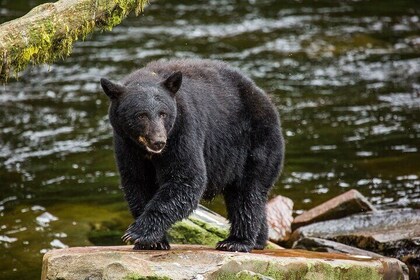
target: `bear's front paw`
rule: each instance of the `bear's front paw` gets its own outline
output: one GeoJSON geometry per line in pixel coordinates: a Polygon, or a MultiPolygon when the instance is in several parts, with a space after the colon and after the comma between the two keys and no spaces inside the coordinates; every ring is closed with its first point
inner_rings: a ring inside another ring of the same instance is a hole
{"type": "Polygon", "coordinates": [[[149,244],[143,243],[135,243],[133,249],[136,250],[170,250],[170,246],[168,242],[169,241],[164,240],[159,242],[153,243],[147,243],[149,244]]]}
{"type": "Polygon", "coordinates": [[[125,233],[121,238],[124,243],[132,242],[136,243],[136,241],[138,242],[140,238],[140,230],[134,221],[128,228],[125,233]]]}
{"type": "Polygon", "coordinates": [[[128,228],[123,236],[121,237],[122,241],[126,243],[130,242],[136,244],[140,245],[135,245],[135,249],[147,249],[168,250],[169,246],[168,242],[164,236],[158,235],[155,233],[149,233],[143,229],[137,222],[133,222],[128,228]]]}
{"type": "Polygon", "coordinates": [[[227,239],[217,243],[216,248],[218,250],[224,251],[241,252],[250,252],[253,248],[253,246],[248,243],[227,239]]]}

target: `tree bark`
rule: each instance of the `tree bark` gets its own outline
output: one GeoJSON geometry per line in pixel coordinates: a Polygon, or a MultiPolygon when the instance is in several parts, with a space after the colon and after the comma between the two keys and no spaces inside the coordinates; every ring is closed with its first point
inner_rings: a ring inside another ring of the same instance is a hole
{"type": "Polygon", "coordinates": [[[18,73],[26,68],[30,64],[34,64],[51,63],[59,59],[62,59],[71,53],[73,42],[79,39],[84,39],[87,35],[95,30],[110,30],[121,22],[130,12],[135,11],[137,16],[142,11],[148,0],[61,0],[54,3],[48,3],[37,6],[24,16],[0,25],[0,82],[6,82],[12,73],[17,77],[18,73]]]}

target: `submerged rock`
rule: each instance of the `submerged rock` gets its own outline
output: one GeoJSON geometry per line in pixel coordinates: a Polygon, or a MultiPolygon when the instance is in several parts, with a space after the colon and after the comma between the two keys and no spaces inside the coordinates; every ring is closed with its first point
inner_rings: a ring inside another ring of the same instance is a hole
{"type": "Polygon", "coordinates": [[[338,253],[343,253],[353,255],[361,256],[365,256],[379,258],[383,257],[383,256],[375,253],[350,246],[337,242],[320,238],[316,238],[312,237],[313,238],[304,238],[300,239],[293,244],[292,249],[303,249],[311,251],[321,252],[338,253]]]}
{"type": "Polygon", "coordinates": [[[295,218],[292,224],[292,229],[294,230],[302,226],[314,223],[333,219],[337,219],[361,212],[376,211],[376,208],[372,205],[369,202],[361,193],[356,190],[352,189],[321,204],[303,213],[295,218]]]}
{"type": "Polygon", "coordinates": [[[42,280],[117,279],[268,279],[312,279],[316,280],[329,279],[356,279],[360,280],[391,279],[408,279],[406,266],[401,262],[395,259],[385,258],[369,258],[353,257],[340,254],[309,252],[297,250],[271,250],[257,251],[253,253],[238,253],[217,251],[208,247],[187,245],[175,245],[171,251],[133,251],[130,246],[108,247],[87,247],[53,250],[44,255],[42,274],[42,280]]]}
{"type": "Polygon", "coordinates": [[[293,219],[292,213],[293,207],[293,201],[289,198],[278,195],[267,203],[266,209],[267,211],[267,220],[269,228],[269,239],[274,242],[278,243],[279,242],[288,240],[292,231],[291,226],[293,219]]]}

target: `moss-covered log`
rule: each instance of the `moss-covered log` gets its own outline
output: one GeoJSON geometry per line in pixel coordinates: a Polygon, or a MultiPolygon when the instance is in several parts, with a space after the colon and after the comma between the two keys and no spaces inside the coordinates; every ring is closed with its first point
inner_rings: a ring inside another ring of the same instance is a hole
{"type": "Polygon", "coordinates": [[[137,15],[142,11],[148,0],[61,0],[54,3],[47,3],[36,7],[27,14],[20,18],[4,23],[0,25],[0,81],[5,83],[11,74],[16,75],[30,64],[34,64],[51,63],[67,56],[71,53],[73,42],[79,39],[84,39],[86,35],[96,30],[109,30],[120,23],[130,12],[135,11],[137,15]]]}

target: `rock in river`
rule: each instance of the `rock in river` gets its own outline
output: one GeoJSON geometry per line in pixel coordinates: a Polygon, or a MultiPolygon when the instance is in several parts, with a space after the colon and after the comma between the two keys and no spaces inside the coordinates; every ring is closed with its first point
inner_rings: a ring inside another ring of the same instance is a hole
{"type": "Polygon", "coordinates": [[[291,234],[291,224],[293,220],[292,212],[293,208],[293,201],[286,197],[278,195],[267,203],[266,209],[267,213],[267,220],[269,228],[269,239],[274,242],[287,241],[291,234]]]}
{"type": "Polygon", "coordinates": [[[303,249],[311,251],[321,252],[338,253],[343,253],[353,255],[373,257],[380,258],[384,256],[368,251],[364,250],[354,247],[346,245],[341,243],[319,238],[312,237],[310,238],[304,238],[300,239],[293,244],[293,249],[303,249]]]}
{"type": "Polygon", "coordinates": [[[333,219],[337,219],[361,212],[376,211],[376,208],[372,205],[369,202],[361,193],[356,190],[352,189],[321,204],[303,213],[295,218],[292,224],[292,229],[294,230],[298,228],[312,223],[324,221],[333,219]]]}
{"type": "Polygon", "coordinates": [[[418,272],[420,265],[420,209],[394,209],[390,210],[357,214],[340,219],[332,220],[316,223],[299,228],[293,232],[289,243],[291,243],[303,238],[314,237],[328,239],[384,255],[398,258],[401,260],[405,260],[413,274],[416,273],[419,278],[418,272]]]}
{"type": "Polygon", "coordinates": [[[194,245],[175,245],[171,251],[133,251],[130,246],[108,247],[89,247],[54,250],[45,254],[43,261],[42,280],[54,280],[105,279],[109,280],[118,279],[134,280],[139,279],[245,279],[305,279],[309,280],[336,279],[356,279],[360,280],[393,279],[407,279],[407,267],[401,262],[395,259],[385,258],[353,257],[340,254],[310,252],[298,250],[273,250],[255,251],[251,253],[238,253],[217,251],[209,247],[194,245]]]}

